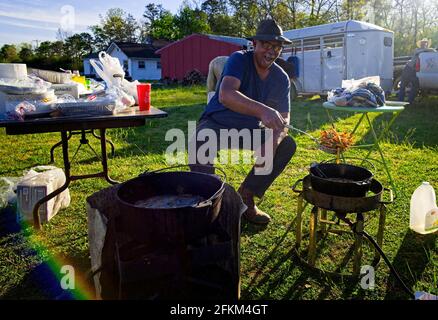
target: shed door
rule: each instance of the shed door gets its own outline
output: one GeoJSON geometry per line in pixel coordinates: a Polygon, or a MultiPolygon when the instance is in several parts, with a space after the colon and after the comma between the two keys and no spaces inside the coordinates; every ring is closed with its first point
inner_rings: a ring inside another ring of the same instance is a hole
{"type": "Polygon", "coordinates": [[[321,92],[321,55],[320,38],[318,37],[316,38],[309,38],[303,40],[303,79],[304,77],[303,86],[303,92],[321,92]]]}
{"type": "Polygon", "coordinates": [[[323,37],[322,64],[322,78],[323,90],[328,91],[341,86],[344,75],[344,68],[345,64],[344,53],[344,35],[333,35],[329,36],[323,37]]]}

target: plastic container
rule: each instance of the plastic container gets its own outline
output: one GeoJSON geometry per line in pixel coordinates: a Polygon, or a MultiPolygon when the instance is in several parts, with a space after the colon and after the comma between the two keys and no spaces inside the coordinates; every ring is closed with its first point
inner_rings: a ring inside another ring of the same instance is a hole
{"type": "Polygon", "coordinates": [[[414,192],[411,198],[410,207],[410,228],[416,232],[422,234],[426,234],[434,232],[438,230],[438,208],[436,202],[436,197],[434,189],[428,182],[423,182],[414,192]]]}

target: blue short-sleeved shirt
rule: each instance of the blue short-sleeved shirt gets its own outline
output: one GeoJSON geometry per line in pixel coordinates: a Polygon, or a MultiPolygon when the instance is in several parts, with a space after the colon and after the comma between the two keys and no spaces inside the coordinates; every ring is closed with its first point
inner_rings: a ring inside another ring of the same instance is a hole
{"type": "Polygon", "coordinates": [[[257,73],[253,59],[253,52],[237,51],[230,56],[224,68],[220,81],[217,86],[215,94],[208,104],[201,118],[209,117],[218,123],[226,127],[240,129],[246,128],[251,129],[255,129],[259,127],[259,120],[255,117],[235,112],[228,108],[219,102],[219,89],[222,81],[225,76],[231,76],[237,78],[241,81],[239,91],[246,96],[254,100],[262,103],[282,113],[289,112],[290,106],[290,81],[285,71],[275,63],[270,67],[270,71],[268,76],[265,80],[261,80],[257,73]]]}

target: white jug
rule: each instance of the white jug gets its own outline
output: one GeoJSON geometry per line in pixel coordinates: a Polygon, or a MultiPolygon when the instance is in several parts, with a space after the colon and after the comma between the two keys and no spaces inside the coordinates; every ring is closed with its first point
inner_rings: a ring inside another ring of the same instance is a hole
{"type": "Polygon", "coordinates": [[[438,230],[438,208],[436,204],[436,197],[434,189],[428,182],[423,182],[414,192],[411,198],[410,207],[410,228],[416,232],[422,234],[426,234],[431,233],[438,230]]]}

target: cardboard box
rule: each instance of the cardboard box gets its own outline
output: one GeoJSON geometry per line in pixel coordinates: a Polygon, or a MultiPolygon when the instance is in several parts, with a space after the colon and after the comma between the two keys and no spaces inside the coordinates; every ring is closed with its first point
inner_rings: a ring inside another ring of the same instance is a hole
{"type": "MultiPolygon", "coordinates": [[[[33,209],[36,202],[60,187],[65,183],[66,179],[65,175],[62,169],[51,166],[39,166],[31,169],[17,184],[17,221],[25,221],[31,223],[33,222],[33,209]]],[[[70,197],[69,190],[67,189],[60,194],[41,205],[38,212],[41,223],[45,223],[55,216],[61,208],[69,207],[70,201],[70,197]]]]}

